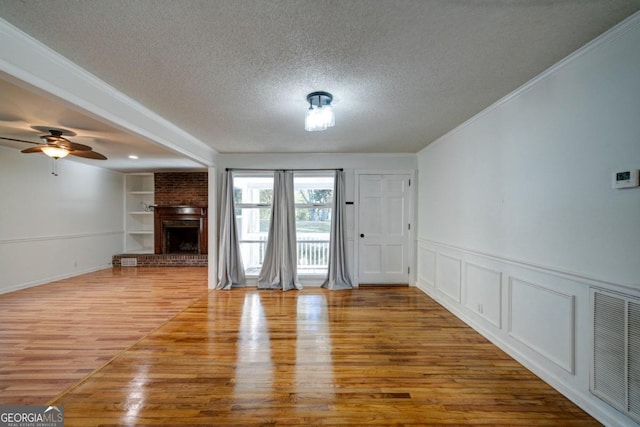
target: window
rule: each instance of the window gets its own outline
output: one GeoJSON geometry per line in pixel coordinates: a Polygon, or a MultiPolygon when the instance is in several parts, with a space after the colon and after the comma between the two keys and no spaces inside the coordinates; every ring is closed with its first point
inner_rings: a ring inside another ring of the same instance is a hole
{"type": "Polygon", "coordinates": [[[266,248],[273,195],[273,176],[252,176],[234,176],[234,202],[236,210],[236,221],[241,254],[246,275],[258,275],[262,265],[266,248]]]}
{"type": "Polygon", "coordinates": [[[294,197],[295,203],[298,273],[302,275],[326,274],[328,266],[330,232],[333,194],[333,176],[322,176],[294,175],[294,197]]]}
{"type": "MultiPolygon", "coordinates": [[[[323,275],[327,273],[333,189],[333,175],[295,173],[294,178],[294,193],[296,224],[298,271],[299,275],[323,275]]],[[[273,175],[252,175],[234,175],[234,201],[236,209],[236,218],[241,252],[246,274],[255,276],[259,274],[265,254],[273,197],[273,175]]]]}

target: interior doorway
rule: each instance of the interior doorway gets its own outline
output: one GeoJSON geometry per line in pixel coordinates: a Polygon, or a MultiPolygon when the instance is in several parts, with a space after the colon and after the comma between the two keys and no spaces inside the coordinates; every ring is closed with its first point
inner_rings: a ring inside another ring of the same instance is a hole
{"type": "Polygon", "coordinates": [[[412,192],[411,185],[412,173],[359,173],[358,178],[358,190],[357,253],[357,275],[359,284],[408,284],[411,272],[410,267],[411,251],[410,247],[412,192]]]}

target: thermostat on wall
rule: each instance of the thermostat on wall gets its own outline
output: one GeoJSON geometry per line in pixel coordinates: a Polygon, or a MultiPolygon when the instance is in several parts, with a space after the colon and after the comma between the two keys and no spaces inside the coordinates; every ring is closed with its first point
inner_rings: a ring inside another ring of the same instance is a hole
{"type": "Polygon", "coordinates": [[[639,186],[639,169],[629,169],[631,170],[620,171],[613,173],[612,188],[624,188],[635,187],[639,186]]]}

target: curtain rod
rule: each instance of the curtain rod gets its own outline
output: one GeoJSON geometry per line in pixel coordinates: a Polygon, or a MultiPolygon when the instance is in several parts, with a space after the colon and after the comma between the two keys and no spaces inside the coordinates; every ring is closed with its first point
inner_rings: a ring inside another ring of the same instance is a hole
{"type": "Polygon", "coordinates": [[[275,169],[260,169],[240,168],[226,168],[225,171],[256,171],[263,172],[286,171],[297,171],[301,172],[308,171],[343,171],[343,168],[339,168],[329,169],[325,168],[315,169],[279,169],[281,168],[275,169]]]}

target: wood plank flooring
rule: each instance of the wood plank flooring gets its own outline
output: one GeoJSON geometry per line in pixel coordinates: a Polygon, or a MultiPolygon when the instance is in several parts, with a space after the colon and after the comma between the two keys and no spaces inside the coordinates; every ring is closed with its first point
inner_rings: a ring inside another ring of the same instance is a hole
{"type": "MultiPolygon", "coordinates": [[[[595,426],[600,424],[416,288],[373,288],[332,292],[315,288],[286,292],[249,289],[213,291],[194,301],[207,275],[193,270],[168,268],[148,273],[146,268],[129,275],[130,284],[115,273],[93,274],[69,285],[79,296],[64,304],[71,318],[75,312],[84,312],[79,341],[90,335],[95,342],[121,335],[118,328],[138,326],[137,333],[144,333],[142,323],[153,329],[150,311],[158,311],[155,329],[139,340],[128,332],[135,344],[113,352],[111,361],[81,381],[75,370],[77,361],[64,365],[64,357],[108,361],[109,356],[92,356],[91,349],[68,342],[60,349],[53,349],[53,340],[46,340],[48,346],[17,344],[15,334],[4,335],[5,321],[18,323],[13,331],[29,331],[31,322],[38,330],[46,328],[41,337],[65,335],[70,327],[49,325],[45,319],[50,310],[40,316],[35,313],[16,319],[4,313],[14,309],[7,299],[19,300],[11,294],[0,296],[2,353],[0,377],[22,375],[22,386],[52,391],[51,382],[38,384],[44,371],[56,375],[59,368],[76,385],[48,403],[65,406],[65,426],[182,425],[232,426],[309,425],[493,425],[595,426]],[[125,288],[147,282],[147,293],[165,294],[154,304],[148,303],[144,292],[121,302],[116,292],[102,292],[103,317],[128,319],[112,330],[97,327],[85,305],[93,299],[79,297],[86,281],[108,288],[114,282],[125,288]],[[8,364],[5,359],[13,347],[26,363],[35,360],[39,370],[31,375],[16,356],[8,364]],[[158,280],[158,288],[148,284],[158,280]]],[[[45,310],[58,293],[37,292],[20,302],[26,308],[32,298],[45,310]]],[[[0,403],[16,396],[16,381],[0,384],[0,403]]]]}
{"type": "Polygon", "coordinates": [[[207,292],[207,268],[150,269],[108,269],[48,284],[0,295],[0,404],[44,404],[100,367],[168,320],[207,292]]]}

